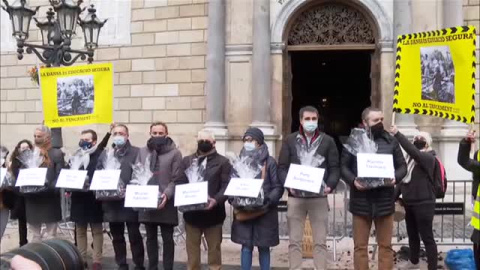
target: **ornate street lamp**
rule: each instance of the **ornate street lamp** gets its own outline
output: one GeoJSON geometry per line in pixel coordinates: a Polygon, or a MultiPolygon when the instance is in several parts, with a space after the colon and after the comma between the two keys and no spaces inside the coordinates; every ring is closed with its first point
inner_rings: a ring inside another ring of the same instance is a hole
{"type": "MultiPolygon", "coordinates": [[[[89,63],[93,62],[94,51],[98,46],[98,40],[100,31],[106,21],[99,20],[93,5],[88,9],[88,13],[83,20],[79,19],[79,15],[86,9],[79,8],[83,1],[79,0],[75,3],[74,0],[49,0],[51,7],[47,12],[47,20],[43,22],[39,22],[35,17],[36,26],[40,29],[42,38],[42,45],[32,44],[26,42],[29,36],[29,30],[31,19],[37,12],[39,7],[33,9],[28,6],[26,0],[15,0],[10,6],[7,0],[3,0],[5,6],[1,6],[9,15],[12,25],[13,30],[12,32],[17,42],[17,56],[19,60],[23,60],[24,48],[28,54],[35,53],[40,60],[48,67],[54,66],[57,67],[62,65],[69,66],[75,63],[78,59],[85,60],[87,59],[89,63]],[[75,50],[70,48],[72,38],[75,34],[77,23],[81,26],[84,33],[85,43],[85,50],[75,50]]],[[[53,147],[61,148],[63,144],[60,127],[52,130],[52,143],[53,147]]]]}
{"type": "Polygon", "coordinates": [[[88,10],[89,12],[83,21],[79,19],[79,15],[83,11],[80,7],[82,0],[78,0],[75,4],[73,0],[49,0],[52,7],[47,12],[47,21],[41,22],[34,18],[41,32],[42,38],[42,45],[31,44],[26,42],[28,38],[30,22],[33,16],[35,15],[39,8],[33,9],[28,6],[26,0],[16,0],[10,6],[7,0],[3,0],[5,6],[1,7],[9,14],[13,29],[13,35],[17,41],[17,51],[19,60],[23,59],[24,47],[27,53],[35,53],[40,60],[48,67],[53,66],[70,66],[79,59],[84,60],[88,59],[89,64],[93,61],[93,55],[98,43],[98,37],[101,29],[106,21],[102,21],[97,18],[93,4],[88,10]],[[85,51],[71,49],[70,47],[72,38],[75,33],[77,22],[81,25],[84,32],[85,40],[85,51]],[[94,38],[91,33],[96,33],[94,38]],[[72,54],[77,55],[72,58],[72,54]]]}

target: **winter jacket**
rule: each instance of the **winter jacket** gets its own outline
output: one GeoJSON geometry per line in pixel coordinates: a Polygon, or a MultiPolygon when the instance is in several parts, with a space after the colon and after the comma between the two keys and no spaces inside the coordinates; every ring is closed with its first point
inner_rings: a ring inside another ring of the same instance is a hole
{"type": "Polygon", "coordinates": [[[471,144],[464,139],[460,142],[459,149],[457,160],[459,165],[466,170],[472,172],[473,179],[472,188],[472,194],[473,198],[476,198],[476,194],[480,181],[480,166],[476,165],[480,163],[477,159],[479,150],[476,151],[473,159],[470,158],[471,144]]]}
{"type": "MultiPolygon", "coordinates": [[[[262,187],[265,195],[265,207],[268,211],[263,215],[254,219],[245,221],[239,221],[234,218],[232,225],[231,240],[235,243],[248,246],[271,247],[279,244],[279,233],[278,212],[277,205],[283,193],[283,186],[277,174],[277,165],[275,159],[268,154],[268,148],[265,155],[258,160],[258,164],[266,164],[264,182],[262,187]]],[[[261,177],[261,173],[255,178],[260,179],[261,177]]],[[[232,171],[233,176],[237,177],[234,171],[232,171]]],[[[265,144],[262,145],[266,148],[265,144]]]]}
{"type": "MultiPolygon", "coordinates": [[[[174,225],[178,225],[178,216],[177,209],[174,205],[174,191],[175,185],[174,180],[179,177],[182,158],[181,152],[176,147],[175,143],[169,138],[167,138],[167,143],[157,155],[156,161],[154,167],[153,175],[148,184],[151,185],[158,185],[159,187],[160,194],[165,194],[167,197],[167,203],[163,209],[143,210],[139,212],[139,222],[148,223],[148,222],[174,225]]],[[[147,147],[144,147],[140,149],[136,163],[145,164],[147,157],[151,157],[154,152],[147,147]]]]}
{"type": "MultiPolygon", "coordinates": [[[[83,224],[90,223],[100,223],[103,221],[103,217],[102,202],[95,199],[95,191],[82,192],[78,191],[73,191],[71,194],[71,221],[83,224]]],[[[98,145],[96,150],[90,154],[90,160],[88,165],[86,169],[88,172],[87,174],[90,184],[93,178],[93,175],[97,167],[100,155],[101,155],[108,143],[110,137],[110,133],[107,133],[103,139],[98,145]]],[[[83,166],[79,169],[84,170],[83,166]]]]}
{"type": "MultiPolygon", "coordinates": [[[[324,157],[325,161],[318,167],[325,169],[324,180],[325,184],[333,190],[337,186],[340,176],[340,166],[338,150],[335,143],[334,139],[323,132],[317,131],[310,145],[317,140],[322,140],[316,151],[316,153],[324,157]]],[[[279,178],[282,182],[284,184],[286,180],[290,164],[301,164],[297,152],[297,143],[307,144],[307,140],[302,130],[288,135],[284,141],[280,152],[278,164],[278,170],[279,178]]],[[[289,196],[294,196],[289,190],[289,196]]],[[[319,195],[315,197],[322,197],[319,195]]]]}
{"type": "MultiPolygon", "coordinates": [[[[48,167],[46,176],[47,182],[48,190],[38,193],[26,194],[25,199],[26,219],[29,224],[34,224],[58,222],[62,219],[60,190],[55,188],[57,180],[61,170],[65,165],[64,158],[64,154],[60,149],[54,148],[50,148],[48,151],[48,155],[51,163],[48,167]]],[[[46,167],[45,164],[39,167],[46,167]]]]}
{"type": "MultiPolygon", "coordinates": [[[[394,187],[384,187],[361,191],[357,190],[354,184],[354,182],[357,176],[357,164],[356,157],[344,149],[342,153],[341,163],[342,179],[350,185],[350,197],[349,210],[353,215],[364,216],[375,218],[390,215],[394,213],[394,187]]],[[[399,182],[404,178],[407,172],[407,166],[401,149],[397,140],[385,131],[380,136],[373,138],[378,147],[377,154],[392,154],[394,163],[396,181],[399,182]]]]}
{"type": "MultiPolygon", "coordinates": [[[[124,199],[119,200],[105,201],[102,202],[103,215],[104,222],[138,222],[138,213],[132,208],[128,208],[124,207],[124,199]]],[[[120,171],[121,169],[120,177],[120,181],[122,181],[125,186],[129,183],[132,177],[132,167],[137,157],[139,150],[139,148],[131,145],[128,140],[118,157],[121,164],[120,171]]],[[[106,152],[104,151],[101,155],[99,159],[100,161],[104,159],[106,152]]],[[[103,167],[101,163],[102,162],[98,162],[97,169],[102,169],[103,167]]]]}
{"type": "Polygon", "coordinates": [[[424,152],[419,150],[402,134],[399,131],[395,136],[399,143],[409,156],[409,159],[412,158],[416,164],[413,168],[410,183],[399,183],[403,201],[407,205],[431,204],[435,203],[436,198],[433,183],[434,171],[436,159],[434,151],[424,152]]]}
{"type": "MultiPolygon", "coordinates": [[[[214,151],[213,152],[202,158],[207,158],[204,181],[208,181],[208,196],[216,200],[217,205],[210,210],[196,211],[185,212],[183,215],[185,222],[192,226],[199,228],[209,228],[223,223],[226,217],[225,206],[226,197],[223,195],[229,183],[232,166],[230,164],[228,159],[214,151]]],[[[185,172],[191,165],[194,159],[198,159],[199,157],[197,153],[183,158],[181,169],[180,177],[176,180],[176,184],[187,184],[189,181],[185,172]]]]}

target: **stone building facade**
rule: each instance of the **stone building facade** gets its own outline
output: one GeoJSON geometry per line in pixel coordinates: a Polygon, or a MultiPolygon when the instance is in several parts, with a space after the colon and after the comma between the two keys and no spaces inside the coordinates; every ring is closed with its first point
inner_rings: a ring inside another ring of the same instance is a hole
{"type": "MultiPolygon", "coordinates": [[[[162,120],[168,124],[171,135],[184,154],[192,152],[196,148],[195,136],[197,131],[205,127],[215,130],[219,152],[236,151],[241,147],[241,137],[247,126],[257,126],[263,129],[272,153],[278,153],[282,137],[298,127],[298,107],[307,104],[318,106],[325,117],[323,127],[340,139],[359,121],[359,110],[371,104],[385,110],[388,124],[391,120],[395,57],[394,52],[396,35],[411,32],[425,31],[464,24],[480,26],[480,0],[209,0],[117,0],[113,1],[92,0],[83,2],[97,4],[99,17],[109,18],[108,29],[100,34],[101,46],[95,53],[95,62],[114,62],[114,121],[128,124],[133,145],[143,146],[148,136],[149,123],[162,120]]],[[[20,62],[14,52],[15,48],[3,23],[7,14],[1,11],[2,20],[0,133],[2,143],[11,148],[19,139],[32,138],[33,127],[43,121],[40,89],[27,76],[26,70],[39,63],[35,55],[26,55],[20,62]]],[[[433,132],[438,150],[452,178],[465,179],[470,175],[459,169],[451,155],[468,127],[437,118],[397,115],[397,124],[409,135],[417,129],[433,132]]],[[[87,127],[63,128],[64,146],[72,150],[77,143],[79,131],[87,127]]],[[[45,14],[48,0],[30,0],[30,6],[41,6],[39,15],[45,14]]],[[[39,42],[39,34],[32,22],[30,40],[39,42]]],[[[101,135],[108,130],[106,125],[92,125],[101,135]]],[[[72,47],[81,48],[81,38],[77,38],[72,47]]],[[[477,64],[477,104],[480,71],[477,64]]],[[[477,105],[477,132],[479,115],[477,105]]]]}

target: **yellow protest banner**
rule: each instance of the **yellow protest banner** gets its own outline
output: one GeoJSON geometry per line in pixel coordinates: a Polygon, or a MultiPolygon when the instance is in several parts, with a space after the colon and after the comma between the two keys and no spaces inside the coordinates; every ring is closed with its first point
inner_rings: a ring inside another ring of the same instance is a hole
{"type": "Polygon", "coordinates": [[[475,118],[475,75],[476,55],[475,51],[476,37],[475,28],[471,26],[462,26],[433,31],[404,35],[398,37],[396,61],[396,68],[393,111],[398,113],[413,114],[420,114],[434,116],[466,123],[473,123],[475,118]]]}
{"type": "Polygon", "coordinates": [[[113,111],[113,67],[111,63],[104,64],[95,64],[67,67],[60,67],[40,68],[40,85],[42,92],[43,108],[45,124],[50,127],[57,127],[76,126],[99,123],[111,123],[113,111]]]}

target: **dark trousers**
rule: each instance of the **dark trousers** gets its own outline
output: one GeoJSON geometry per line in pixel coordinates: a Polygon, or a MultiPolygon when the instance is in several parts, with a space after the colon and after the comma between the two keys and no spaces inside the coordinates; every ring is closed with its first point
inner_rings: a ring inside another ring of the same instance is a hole
{"type": "Polygon", "coordinates": [[[480,270],[480,243],[476,244],[474,244],[474,255],[476,266],[476,268],[480,270]]]}
{"type": "MultiPolygon", "coordinates": [[[[126,244],[124,235],[125,227],[125,223],[121,222],[110,222],[109,224],[112,237],[112,242],[114,250],[116,262],[120,269],[128,269],[126,249],[126,244]]],[[[129,240],[133,261],[135,264],[135,269],[137,270],[144,269],[144,249],[142,237],[139,229],[140,223],[136,222],[126,222],[129,240]]]]}
{"type": "Polygon", "coordinates": [[[435,208],[435,204],[421,204],[423,205],[407,206],[405,207],[406,213],[405,217],[410,250],[410,261],[415,264],[419,263],[420,243],[420,237],[425,246],[427,256],[428,268],[429,270],[433,269],[437,269],[437,246],[433,234],[433,220],[435,208]]]}
{"type": "Polygon", "coordinates": [[[158,268],[158,226],[160,226],[161,230],[161,234],[163,242],[163,266],[164,270],[172,270],[174,262],[174,242],[173,238],[174,226],[172,225],[156,223],[145,223],[145,226],[147,235],[147,239],[146,243],[149,262],[148,270],[157,270],[158,268]]]}
{"type": "Polygon", "coordinates": [[[27,236],[27,223],[25,219],[18,219],[18,223],[19,239],[19,243],[20,247],[28,243],[27,236]]]}

